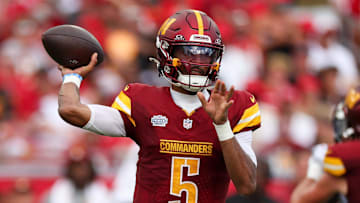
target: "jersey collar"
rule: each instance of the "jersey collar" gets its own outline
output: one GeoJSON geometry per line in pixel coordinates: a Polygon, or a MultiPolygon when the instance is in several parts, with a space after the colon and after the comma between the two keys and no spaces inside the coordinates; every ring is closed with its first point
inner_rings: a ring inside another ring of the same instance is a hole
{"type": "MultiPolygon", "coordinates": [[[[182,93],[179,92],[170,88],[170,93],[173,100],[176,105],[183,109],[187,112],[191,112],[201,107],[202,106],[200,101],[197,95],[190,95],[182,93]]],[[[204,95],[206,100],[208,100],[210,96],[209,92],[207,90],[203,90],[202,92],[204,95]]]]}

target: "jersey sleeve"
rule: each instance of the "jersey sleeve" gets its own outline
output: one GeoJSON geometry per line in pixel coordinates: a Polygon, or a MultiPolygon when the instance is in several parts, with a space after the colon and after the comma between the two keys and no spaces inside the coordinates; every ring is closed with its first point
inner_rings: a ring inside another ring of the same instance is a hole
{"type": "MultiPolygon", "coordinates": [[[[348,140],[343,142],[337,143],[329,147],[324,160],[324,170],[331,174],[335,176],[343,176],[357,174],[359,170],[360,166],[360,142],[356,139],[354,140],[348,140]]],[[[356,175],[353,177],[357,177],[356,175]]]]}
{"type": "Polygon", "coordinates": [[[261,126],[261,118],[259,106],[254,96],[251,94],[247,92],[242,92],[237,95],[235,111],[238,113],[240,113],[241,117],[237,117],[235,126],[233,128],[233,134],[246,131],[251,130],[255,130],[261,126]]]}
{"type": "Polygon", "coordinates": [[[87,105],[91,112],[91,116],[89,121],[88,122],[83,128],[92,132],[96,133],[100,135],[111,136],[115,137],[122,136],[126,136],[125,128],[123,119],[121,115],[117,110],[110,107],[101,105],[93,104],[89,104],[87,105]]]}
{"type": "Polygon", "coordinates": [[[346,170],[343,159],[341,158],[340,153],[339,155],[333,145],[331,148],[330,146],[326,153],[324,160],[324,164],[323,166],[325,171],[332,175],[337,176],[341,176],[345,174],[346,172],[346,170]]]}
{"type": "Polygon", "coordinates": [[[125,87],[114,100],[111,107],[118,110],[123,118],[126,130],[127,129],[135,127],[136,127],[136,123],[132,116],[132,98],[135,93],[136,89],[136,86],[132,84],[130,84],[125,87]]]}

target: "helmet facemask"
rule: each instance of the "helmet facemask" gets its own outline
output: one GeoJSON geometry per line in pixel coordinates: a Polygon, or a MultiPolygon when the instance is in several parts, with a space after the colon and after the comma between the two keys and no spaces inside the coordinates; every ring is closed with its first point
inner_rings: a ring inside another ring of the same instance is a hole
{"type": "Polygon", "coordinates": [[[219,65],[221,61],[222,49],[210,45],[206,45],[197,43],[172,43],[169,50],[163,57],[167,55],[163,68],[160,72],[165,76],[171,84],[181,87],[187,91],[196,92],[200,91],[206,88],[211,90],[217,77],[217,74],[219,70],[219,65]]]}

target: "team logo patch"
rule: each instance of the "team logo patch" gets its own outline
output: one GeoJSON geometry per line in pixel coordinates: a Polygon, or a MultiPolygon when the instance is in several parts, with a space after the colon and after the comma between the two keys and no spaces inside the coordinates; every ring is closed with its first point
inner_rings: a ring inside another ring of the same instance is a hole
{"type": "Polygon", "coordinates": [[[166,116],[160,115],[154,115],[151,119],[152,126],[163,127],[165,127],[166,126],[168,122],[168,118],[166,116]]]}
{"type": "Polygon", "coordinates": [[[193,120],[192,120],[188,118],[186,119],[184,119],[183,122],[183,127],[188,130],[191,128],[192,128],[192,126],[193,120]]]}

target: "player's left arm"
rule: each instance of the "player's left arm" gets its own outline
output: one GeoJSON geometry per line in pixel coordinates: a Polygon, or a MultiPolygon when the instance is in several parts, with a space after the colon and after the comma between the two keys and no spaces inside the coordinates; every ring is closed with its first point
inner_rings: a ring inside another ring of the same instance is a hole
{"type": "Polygon", "coordinates": [[[254,163],[241,147],[235,137],[232,131],[228,118],[228,110],[234,102],[231,98],[234,92],[234,87],[231,87],[228,92],[225,85],[222,81],[218,80],[215,85],[214,89],[211,94],[209,101],[206,101],[204,96],[201,92],[197,93],[200,100],[204,109],[209,115],[212,119],[219,138],[227,170],[239,194],[247,195],[253,193],[256,188],[256,167],[254,163]]]}
{"type": "Polygon", "coordinates": [[[337,177],[332,175],[328,173],[324,173],[319,180],[315,180],[310,178],[306,178],[301,182],[299,184],[295,189],[292,194],[291,199],[291,203],[317,203],[326,202],[337,193],[343,194],[347,194],[347,185],[345,177],[337,177]]]}

